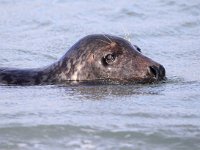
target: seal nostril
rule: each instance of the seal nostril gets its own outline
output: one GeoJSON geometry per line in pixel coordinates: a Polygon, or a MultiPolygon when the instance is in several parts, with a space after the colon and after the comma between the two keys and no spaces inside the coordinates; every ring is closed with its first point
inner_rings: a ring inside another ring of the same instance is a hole
{"type": "Polygon", "coordinates": [[[158,78],[159,72],[158,73],[158,68],[155,66],[151,66],[149,67],[150,69],[150,73],[156,78],[158,78]]]}

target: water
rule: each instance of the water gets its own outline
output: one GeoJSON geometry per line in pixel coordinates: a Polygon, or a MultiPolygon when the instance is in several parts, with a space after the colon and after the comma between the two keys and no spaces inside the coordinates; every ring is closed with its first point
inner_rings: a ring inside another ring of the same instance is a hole
{"type": "Polygon", "coordinates": [[[86,86],[30,86],[26,87],[14,86],[0,86],[0,150],[15,150],[78,149],[85,150],[95,149],[152,150],[167,150],[171,149],[182,150],[195,150],[200,149],[200,64],[200,2],[196,0],[187,1],[183,0],[150,0],[146,1],[132,0],[117,1],[113,0],[103,0],[99,1],[93,0],[67,0],[42,1],[17,0],[0,0],[0,67],[13,67],[28,68],[44,66],[57,60],[78,40],[85,35],[95,33],[103,33],[112,34],[124,37],[139,46],[144,54],[164,65],[167,71],[168,82],[150,85],[86,86]]]}

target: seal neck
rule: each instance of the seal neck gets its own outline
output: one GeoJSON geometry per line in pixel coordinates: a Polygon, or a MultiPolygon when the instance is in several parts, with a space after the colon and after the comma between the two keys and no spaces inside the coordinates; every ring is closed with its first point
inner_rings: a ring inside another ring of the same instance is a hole
{"type": "Polygon", "coordinates": [[[65,59],[65,62],[59,60],[59,61],[56,62],[48,66],[41,68],[29,69],[25,69],[7,68],[0,68],[0,83],[2,83],[8,85],[37,85],[52,84],[57,83],[68,80],[69,74],[67,73],[68,69],[67,68],[67,63],[65,59]]]}

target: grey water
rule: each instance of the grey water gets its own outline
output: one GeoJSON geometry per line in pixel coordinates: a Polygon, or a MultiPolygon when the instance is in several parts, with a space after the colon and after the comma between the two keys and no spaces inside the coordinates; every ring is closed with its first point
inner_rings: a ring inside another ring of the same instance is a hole
{"type": "Polygon", "coordinates": [[[200,150],[200,0],[194,0],[150,0],[146,1],[136,0],[65,0],[33,0],[0,0],[0,67],[33,68],[47,65],[52,63],[61,57],[74,43],[87,34],[102,33],[111,34],[123,37],[142,48],[143,54],[157,61],[165,66],[168,80],[164,83],[141,85],[123,85],[71,86],[54,85],[44,86],[0,86],[0,150],[56,150],[77,149],[84,150],[114,150],[118,149],[125,150],[200,150]]]}

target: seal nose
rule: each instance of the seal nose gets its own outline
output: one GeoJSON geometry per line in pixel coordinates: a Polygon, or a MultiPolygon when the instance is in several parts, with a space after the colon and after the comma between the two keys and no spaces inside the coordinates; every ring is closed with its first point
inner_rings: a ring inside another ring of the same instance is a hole
{"type": "Polygon", "coordinates": [[[166,79],[165,74],[165,69],[161,64],[159,67],[159,72],[161,80],[162,79],[166,79]]]}
{"type": "Polygon", "coordinates": [[[154,66],[150,66],[149,69],[149,73],[154,76],[157,80],[164,79],[165,77],[165,68],[161,65],[157,66],[153,65],[154,66]]]}

